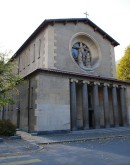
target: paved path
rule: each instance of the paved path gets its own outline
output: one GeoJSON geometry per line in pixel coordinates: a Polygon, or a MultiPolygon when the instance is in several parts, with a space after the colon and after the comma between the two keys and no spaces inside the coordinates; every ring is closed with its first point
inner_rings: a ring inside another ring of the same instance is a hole
{"type": "Polygon", "coordinates": [[[42,150],[38,152],[34,152],[22,155],[13,156],[5,157],[0,157],[0,165],[22,165],[26,164],[26,165],[30,164],[35,165],[83,165],[130,165],[130,137],[124,138],[123,136],[122,138],[95,140],[83,142],[74,142],[61,144],[42,145],[44,146],[43,150],[42,150]]]}
{"type": "Polygon", "coordinates": [[[5,140],[1,143],[0,144],[0,157],[4,156],[15,155],[19,155],[23,154],[27,153],[25,154],[35,151],[40,150],[40,146],[36,145],[38,144],[31,143],[22,139],[17,139],[13,140],[3,139],[5,140]]]}
{"type": "Polygon", "coordinates": [[[14,140],[4,139],[4,141],[0,143],[0,156],[18,155],[38,151],[36,150],[41,150],[41,144],[48,144],[63,143],[61,144],[68,142],[79,142],[97,139],[105,139],[119,137],[130,137],[130,127],[122,127],[118,128],[100,129],[93,130],[81,131],[75,131],[70,133],[64,134],[51,134],[39,136],[33,136],[30,134],[25,132],[19,131],[16,133],[22,137],[22,139],[14,140]]]}
{"type": "Polygon", "coordinates": [[[130,127],[119,127],[117,128],[101,129],[97,129],[82,131],[74,131],[69,133],[61,134],[50,134],[38,136],[33,136],[30,134],[20,131],[19,130],[17,134],[19,135],[24,139],[30,142],[36,143],[39,144],[46,144],[59,143],[68,142],[79,141],[83,141],[97,139],[119,137],[125,137],[130,136],[130,127]]]}

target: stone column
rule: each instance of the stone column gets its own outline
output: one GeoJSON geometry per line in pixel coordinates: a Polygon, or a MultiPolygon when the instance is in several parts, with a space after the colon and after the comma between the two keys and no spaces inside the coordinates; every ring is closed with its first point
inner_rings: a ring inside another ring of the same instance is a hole
{"type": "Polygon", "coordinates": [[[76,84],[78,81],[74,79],[71,79],[70,88],[70,100],[71,114],[71,126],[72,130],[76,130],[77,128],[77,123],[76,125],[77,119],[77,111],[76,96],[76,84]]]}
{"type": "Polygon", "coordinates": [[[122,122],[123,126],[126,126],[127,124],[126,109],[126,105],[125,98],[125,87],[123,86],[121,86],[120,91],[120,96],[121,106],[122,118],[122,122]]]}
{"type": "Polygon", "coordinates": [[[99,85],[101,84],[98,82],[94,82],[93,91],[93,96],[94,110],[94,118],[95,122],[94,120],[95,128],[100,128],[100,115],[99,102],[98,88],[98,84],[99,85]]]}
{"type": "Polygon", "coordinates": [[[90,82],[88,81],[83,81],[82,92],[82,100],[83,114],[83,128],[85,129],[89,129],[89,120],[88,105],[88,84],[90,84],[90,82]]]}
{"type": "Polygon", "coordinates": [[[103,96],[104,110],[104,115],[105,125],[107,128],[110,127],[110,121],[109,108],[109,103],[108,94],[108,90],[109,84],[105,83],[103,85],[103,96]]]}
{"type": "Polygon", "coordinates": [[[113,107],[114,121],[115,126],[118,127],[119,125],[119,121],[118,108],[117,94],[117,89],[115,89],[119,86],[117,85],[113,85],[112,90],[112,95],[113,107]]]}

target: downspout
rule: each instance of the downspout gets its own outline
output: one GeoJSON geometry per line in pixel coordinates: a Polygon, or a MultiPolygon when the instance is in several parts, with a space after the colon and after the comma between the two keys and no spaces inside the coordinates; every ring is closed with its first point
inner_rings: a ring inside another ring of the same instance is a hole
{"type": "Polygon", "coordinates": [[[30,91],[31,81],[29,77],[28,82],[28,115],[27,113],[28,117],[28,132],[30,132],[30,91]]]}
{"type": "MultiPolygon", "coordinates": [[[[17,127],[19,130],[20,126],[20,93],[19,91],[18,101],[17,108],[16,106],[17,116],[17,127]]],[[[18,70],[17,74],[19,75],[20,71],[20,55],[18,58],[18,70]]]]}
{"type": "Polygon", "coordinates": [[[18,99],[18,105],[16,109],[17,111],[17,127],[19,130],[20,126],[20,93],[19,95],[19,99],[18,97],[19,101],[18,99]]]}

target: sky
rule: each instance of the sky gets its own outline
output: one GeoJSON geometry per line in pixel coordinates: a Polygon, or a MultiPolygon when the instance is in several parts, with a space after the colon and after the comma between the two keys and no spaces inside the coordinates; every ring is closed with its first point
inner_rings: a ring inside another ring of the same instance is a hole
{"type": "Polygon", "coordinates": [[[0,51],[12,50],[14,54],[25,41],[35,30],[45,19],[68,18],[84,18],[86,17],[84,13],[86,12],[89,14],[88,18],[108,34],[118,42],[121,44],[115,48],[115,58],[117,62],[124,54],[124,52],[128,45],[130,45],[130,0],[0,0],[0,51]]]}

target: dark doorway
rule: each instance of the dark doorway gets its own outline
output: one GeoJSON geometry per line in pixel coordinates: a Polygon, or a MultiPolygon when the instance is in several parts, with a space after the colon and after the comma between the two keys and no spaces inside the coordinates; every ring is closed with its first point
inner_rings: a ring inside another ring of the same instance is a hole
{"type": "Polygon", "coordinates": [[[94,111],[93,110],[89,110],[89,128],[92,129],[94,128],[94,111]]]}
{"type": "Polygon", "coordinates": [[[20,128],[20,108],[15,109],[17,110],[17,128],[20,128]]]}

